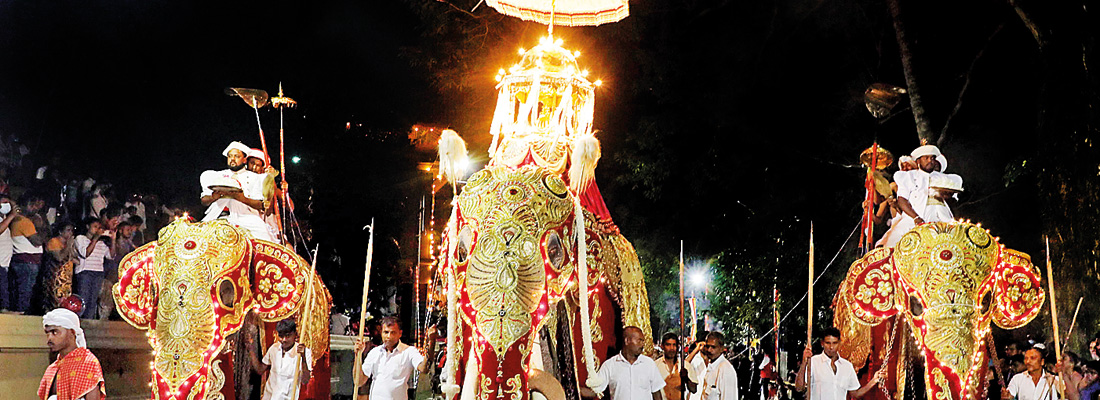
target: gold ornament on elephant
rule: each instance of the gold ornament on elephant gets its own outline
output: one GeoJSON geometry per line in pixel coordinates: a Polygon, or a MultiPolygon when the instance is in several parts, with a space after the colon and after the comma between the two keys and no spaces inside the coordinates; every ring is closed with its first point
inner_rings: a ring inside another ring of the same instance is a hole
{"type": "Polygon", "coordinates": [[[532,331],[533,315],[547,292],[545,266],[540,247],[541,234],[566,224],[571,204],[567,199],[565,185],[559,178],[532,166],[515,170],[505,167],[489,167],[477,173],[468,183],[459,201],[463,232],[471,226],[478,228],[475,233],[460,233],[459,251],[469,251],[466,284],[474,312],[474,325],[500,356],[515,342],[532,331]],[[472,248],[470,240],[476,241],[477,245],[472,248]]]}

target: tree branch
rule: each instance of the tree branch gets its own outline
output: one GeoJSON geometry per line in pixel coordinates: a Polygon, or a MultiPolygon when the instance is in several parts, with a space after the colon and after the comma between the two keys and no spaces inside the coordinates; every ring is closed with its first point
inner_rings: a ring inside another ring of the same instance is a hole
{"type": "Polygon", "coordinates": [[[905,33],[904,25],[900,15],[899,0],[888,0],[888,7],[892,17],[895,34],[898,45],[911,106],[916,126],[918,136],[922,145],[935,142],[935,133],[931,130],[931,125],[926,115],[919,89],[916,82],[912,65],[912,54],[905,33]]]}
{"type": "Polygon", "coordinates": [[[951,122],[958,113],[962,105],[964,96],[971,82],[971,76],[979,60],[992,42],[994,38],[1004,27],[1004,23],[1000,23],[987,40],[985,44],[978,52],[971,63],[964,76],[964,82],[959,92],[955,106],[948,116],[936,142],[937,146],[942,147],[946,140],[946,135],[951,122]]]}
{"type": "Polygon", "coordinates": [[[1045,44],[1045,40],[1034,22],[1022,8],[1017,4],[1016,0],[1008,0],[1008,2],[1013,8],[1023,24],[1027,27],[1036,41],[1041,52],[1045,44]]]}

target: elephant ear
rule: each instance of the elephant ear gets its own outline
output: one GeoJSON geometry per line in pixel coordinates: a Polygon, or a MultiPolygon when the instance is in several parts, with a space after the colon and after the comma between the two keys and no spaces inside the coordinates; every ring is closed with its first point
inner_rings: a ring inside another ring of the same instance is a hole
{"type": "Polygon", "coordinates": [[[873,337],[872,327],[881,323],[885,319],[895,314],[893,290],[892,267],[888,262],[891,249],[876,249],[859,260],[854,262],[836,294],[833,301],[834,317],[834,325],[845,339],[841,343],[840,352],[857,368],[862,367],[870,354],[873,337]],[[885,294],[880,294],[879,290],[881,285],[886,285],[885,294]]]}
{"type": "Polygon", "coordinates": [[[157,283],[154,266],[154,259],[156,248],[156,241],[142,246],[124,257],[119,266],[119,280],[112,288],[112,293],[120,315],[133,326],[139,329],[147,329],[156,316],[155,310],[157,302],[157,283]]]}
{"type": "Polygon", "coordinates": [[[1039,270],[1032,264],[1028,255],[1018,251],[1006,248],[1001,251],[999,262],[993,273],[993,299],[992,316],[997,325],[1006,329],[1014,329],[1027,324],[1037,316],[1045,299],[1045,293],[1041,286],[1039,270]]]}
{"type": "Polygon", "coordinates": [[[894,316],[898,311],[895,305],[897,288],[892,261],[892,249],[880,248],[872,251],[853,264],[844,282],[846,289],[842,294],[850,306],[850,310],[857,320],[870,325],[876,325],[886,318],[894,316]]]}
{"type": "Polygon", "coordinates": [[[254,309],[259,317],[266,322],[275,322],[286,318],[296,313],[305,297],[308,287],[307,280],[311,272],[311,266],[291,249],[271,242],[251,239],[253,250],[252,267],[254,272],[253,291],[255,298],[254,309]]]}

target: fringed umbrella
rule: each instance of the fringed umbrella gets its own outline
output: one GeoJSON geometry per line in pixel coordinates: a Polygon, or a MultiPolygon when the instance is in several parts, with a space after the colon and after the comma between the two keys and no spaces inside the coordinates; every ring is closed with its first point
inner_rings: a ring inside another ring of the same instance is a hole
{"type": "Polygon", "coordinates": [[[486,4],[503,14],[550,26],[551,30],[553,25],[562,26],[593,26],[620,21],[629,15],[628,4],[627,0],[486,0],[486,4]]]}

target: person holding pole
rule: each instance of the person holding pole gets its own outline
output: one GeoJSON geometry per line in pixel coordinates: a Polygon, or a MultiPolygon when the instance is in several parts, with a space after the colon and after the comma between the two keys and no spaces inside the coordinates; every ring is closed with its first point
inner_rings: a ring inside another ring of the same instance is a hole
{"type": "Polygon", "coordinates": [[[262,400],[298,400],[301,389],[308,383],[312,369],[311,359],[312,355],[310,349],[297,342],[298,338],[297,325],[293,319],[285,319],[276,323],[276,332],[278,336],[278,341],[270,346],[261,361],[257,356],[255,346],[249,346],[250,358],[253,369],[260,375],[269,372],[263,394],[262,400]],[[296,374],[300,378],[295,382],[296,374]]]}
{"type": "MultiPolygon", "coordinates": [[[[437,327],[433,325],[426,330],[428,347],[425,356],[416,348],[400,342],[402,331],[399,319],[393,317],[384,317],[381,322],[383,345],[373,348],[367,355],[358,374],[361,382],[366,382],[369,388],[369,400],[407,400],[410,379],[414,367],[423,374],[427,369],[428,361],[435,358],[435,341],[438,336],[437,327]]],[[[360,339],[354,345],[358,354],[366,345],[365,340],[360,339]]]]}
{"type": "Polygon", "coordinates": [[[1057,377],[1045,371],[1043,352],[1036,348],[1032,348],[1025,351],[1024,356],[1026,371],[1015,375],[1009,383],[1007,388],[1002,389],[1001,400],[1054,400],[1059,398],[1056,385],[1057,377]]]}
{"type": "Polygon", "coordinates": [[[810,389],[807,400],[845,400],[849,394],[854,398],[860,398],[882,381],[885,375],[885,370],[880,370],[865,384],[861,386],[853,365],[848,361],[839,356],[838,349],[841,339],[840,331],[834,327],[829,327],[823,332],[822,343],[823,353],[814,356],[810,345],[806,346],[796,379],[795,386],[797,391],[805,391],[808,382],[810,389]]]}

